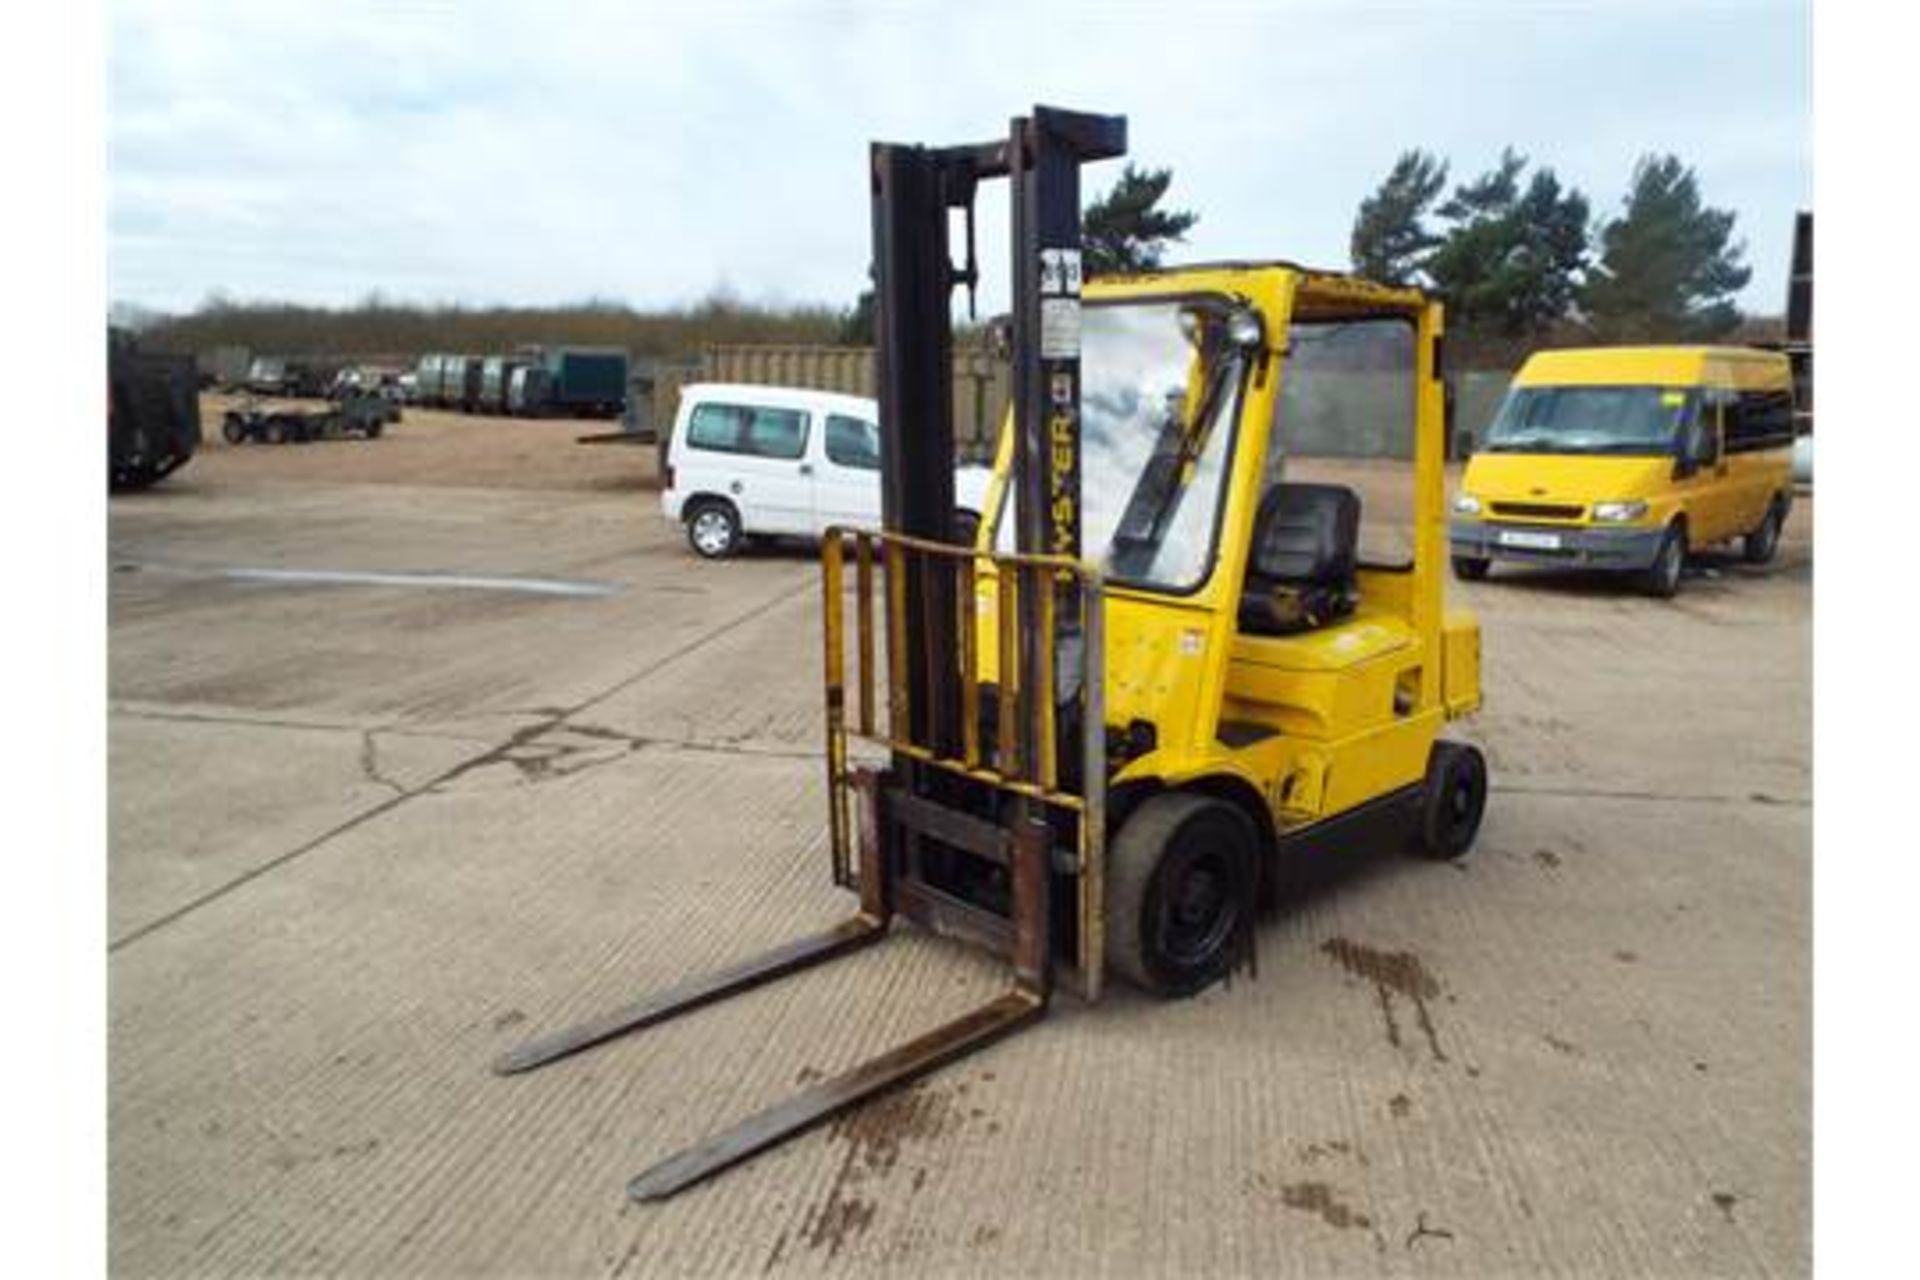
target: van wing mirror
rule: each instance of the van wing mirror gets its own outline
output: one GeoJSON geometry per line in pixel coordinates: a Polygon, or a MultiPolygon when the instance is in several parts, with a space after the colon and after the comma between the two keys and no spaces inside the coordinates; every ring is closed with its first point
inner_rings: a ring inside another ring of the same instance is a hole
{"type": "Polygon", "coordinates": [[[1696,415],[1683,427],[1676,442],[1674,476],[1680,478],[1694,474],[1704,466],[1714,465],[1718,461],[1719,451],[1718,436],[1712,425],[1704,416],[1696,415]]]}

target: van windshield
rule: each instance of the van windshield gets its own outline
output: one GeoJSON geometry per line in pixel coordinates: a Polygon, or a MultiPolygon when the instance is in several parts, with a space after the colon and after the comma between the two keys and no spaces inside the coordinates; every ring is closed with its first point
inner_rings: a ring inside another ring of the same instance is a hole
{"type": "Polygon", "coordinates": [[[1698,411],[1698,393],[1689,389],[1637,386],[1518,387],[1510,391],[1487,431],[1482,449],[1489,452],[1671,456],[1680,436],[1698,411]]]}

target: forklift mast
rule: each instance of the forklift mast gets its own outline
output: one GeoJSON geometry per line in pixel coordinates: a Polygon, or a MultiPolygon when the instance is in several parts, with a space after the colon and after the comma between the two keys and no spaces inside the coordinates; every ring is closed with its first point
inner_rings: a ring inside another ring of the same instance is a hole
{"type": "MultiPolygon", "coordinates": [[[[962,283],[972,292],[979,278],[973,251],[973,209],[980,180],[1009,177],[1012,233],[1012,374],[1018,552],[1080,558],[1080,298],[1082,275],[1079,166],[1125,154],[1125,119],[1042,107],[1012,121],[1006,141],[944,148],[876,142],[872,149],[873,238],[878,326],[878,402],[882,428],[882,520],[888,533],[953,543],[952,293],[962,283]],[[955,270],[949,240],[953,209],[964,212],[967,230],[966,263],[955,270]]],[[[943,673],[958,645],[952,563],[924,562],[908,566],[906,613],[920,623],[925,642],[906,656],[913,735],[955,755],[959,750],[957,685],[943,673]]],[[[1076,593],[1062,590],[1053,616],[1061,653],[1070,654],[1080,629],[1076,593]]],[[[1042,602],[1031,592],[1022,602],[1021,631],[1040,635],[1042,602]]],[[[1026,686],[1039,689],[1044,650],[1028,645],[1026,686]]]]}

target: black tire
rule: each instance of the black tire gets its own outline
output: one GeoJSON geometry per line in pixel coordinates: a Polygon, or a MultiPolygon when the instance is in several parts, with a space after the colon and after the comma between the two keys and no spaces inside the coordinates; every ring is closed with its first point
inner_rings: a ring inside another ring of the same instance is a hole
{"type": "Polygon", "coordinates": [[[1451,561],[1456,576],[1465,581],[1480,581],[1486,579],[1490,571],[1491,561],[1485,558],[1461,556],[1454,556],[1451,561]]]}
{"type": "Polygon", "coordinates": [[[975,544],[980,524],[980,516],[975,512],[963,508],[955,511],[954,522],[954,533],[956,545],[970,547],[975,544]]]}
{"type": "Polygon", "coordinates": [[[1776,554],[1784,518],[1782,504],[1776,499],[1770,506],[1760,525],[1754,530],[1743,536],[1742,551],[1744,562],[1758,566],[1770,563],[1776,554]]]}
{"type": "Polygon", "coordinates": [[[1423,856],[1439,860],[1454,860],[1467,852],[1475,839],[1485,811],[1487,774],[1484,757],[1477,747],[1463,743],[1436,740],[1431,751],[1421,799],[1421,819],[1417,851],[1423,856]]]}
{"type": "Polygon", "coordinates": [[[222,436],[229,445],[238,445],[244,441],[247,433],[244,423],[237,414],[229,413],[224,417],[222,425],[222,436]]]}
{"type": "Polygon", "coordinates": [[[282,419],[276,416],[267,418],[262,425],[260,432],[260,437],[266,444],[281,444],[286,438],[286,430],[282,419]]]}
{"type": "Polygon", "coordinates": [[[733,505],[720,499],[703,499],[694,504],[685,516],[688,544],[698,555],[708,559],[724,559],[737,554],[745,541],[740,519],[733,505]]]}
{"type": "Polygon", "coordinates": [[[1195,994],[1226,975],[1242,950],[1256,910],[1256,835],[1246,815],[1231,803],[1195,793],[1173,792],[1151,797],[1129,816],[1110,849],[1108,879],[1108,957],[1116,972],[1143,990],[1166,998],[1195,994]]]}
{"type": "Polygon", "coordinates": [[[369,420],[364,427],[364,435],[367,440],[376,440],[381,436],[384,424],[377,420],[369,420]]]}
{"type": "Polygon", "coordinates": [[[1683,523],[1677,522],[1668,528],[1653,563],[1642,574],[1642,588],[1651,596],[1661,599],[1672,599],[1680,588],[1687,548],[1686,530],[1683,523]]]}

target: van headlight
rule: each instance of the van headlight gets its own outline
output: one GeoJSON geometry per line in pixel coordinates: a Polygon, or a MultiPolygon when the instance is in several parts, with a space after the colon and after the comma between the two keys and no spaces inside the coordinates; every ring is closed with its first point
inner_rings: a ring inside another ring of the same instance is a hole
{"type": "Polygon", "coordinates": [[[1453,509],[1457,514],[1476,516],[1481,513],[1482,507],[1480,500],[1474,495],[1462,493],[1454,498],[1453,509]]]}
{"type": "Polygon", "coordinates": [[[1643,500],[1618,500],[1598,502],[1592,507],[1592,517],[1596,522],[1625,523],[1636,521],[1644,517],[1648,511],[1648,503],[1643,500]]]}

